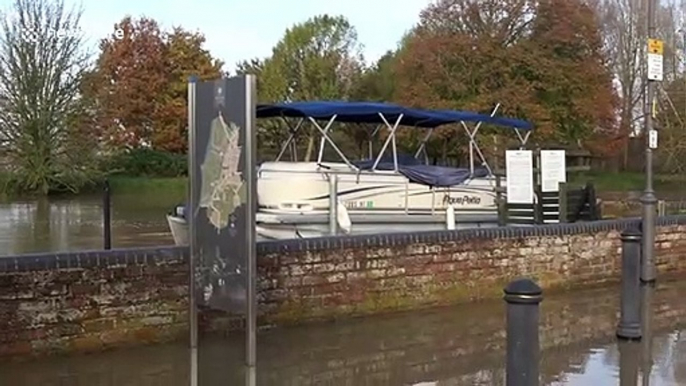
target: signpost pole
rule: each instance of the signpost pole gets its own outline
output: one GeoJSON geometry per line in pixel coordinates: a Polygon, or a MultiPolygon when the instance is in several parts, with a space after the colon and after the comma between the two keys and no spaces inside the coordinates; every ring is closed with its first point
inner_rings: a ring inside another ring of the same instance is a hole
{"type": "Polygon", "coordinates": [[[256,189],[255,178],[255,127],[256,79],[254,75],[244,75],[246,92],[245,109],[245,143],[244,147],[245,155],[244,177],[250,187],[246,200],[247,213],[245,226],[247,256],[247,307],[246,312],[247,316],[246,353],[246,365],[253,369],[256,365],[257,306],[257,274],[255,232],[256,189]]]}
{"type": "MultiPolygon", "coordinates": [[[[196,289],[196,274],[197,242],[195,236],[195,222],[192,215],[188,216],[189,232],[189,316],[190,342],[190,381],[191,386],[197,386],[199,381],[198,366],[198,323],[196,289]]],[[[195,156],[196,106],[196,93],[197,77],[194,76],[189,78],[188,89],[188,124],[189,146],[188,157],[189,173],[188,195],[190,199],[187,213],[192,214],[195,209],[195,195],[193,187],[197,177],[195,171],[195,156]]]]}
{"type": "Polygon", "coordinates": [[[647,81],[647,102],[645,106],[645,134],[646,138],[645,155],[645,171],[646,183],[644,192],[640,200],[643,206],[642,227],[643,238],[642,251],[641,280],[645,282],[653,282],[656,276],[654,258],[656,206],[657,202],[653,186],[653,157],[652,150],[657,147],[657,131],[655,131],[653,122],[656,108],[655,83],[663,79],[663,42],[653,38],[656,31],[655,25],[657,0],[648,0],[648,41],[647,60],[648,64],[647,81]]]}

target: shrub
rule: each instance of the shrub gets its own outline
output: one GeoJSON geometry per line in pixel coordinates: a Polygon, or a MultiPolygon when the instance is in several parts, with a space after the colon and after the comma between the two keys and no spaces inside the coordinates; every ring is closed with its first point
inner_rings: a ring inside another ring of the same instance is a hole
{"type": "Polygon", "coordinates": [[[109,162],[105,167],[111,174],[135,177],[179,177],[187,175],[187,155],[172,153],[145,148],[134,149],[119,153],[110,158],[109,162]]]}

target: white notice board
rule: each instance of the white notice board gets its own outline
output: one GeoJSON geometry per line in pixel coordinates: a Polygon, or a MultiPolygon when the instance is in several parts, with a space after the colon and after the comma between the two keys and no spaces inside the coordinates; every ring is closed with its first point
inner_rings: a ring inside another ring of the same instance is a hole
{"type": "Polygon", "coordinates": [[[663,81],[663,56],[659,54],[648,53],[648,72],[647,76],[649,80],[656,81],[663,81]]]}
{"type": "Polygon", "coordinates": [[[515,204],[534,204],[533,162],[532,151],[528,150],[506,150],[506,176],[507,202],[515,204]]]}
{"type": "Polygon", "coordinates": [[[566,183],[566,169],[565,150],[540,150],[541,164],[541,186],[542,192],[555,192],[559,191],[559,183],[566,183]]]}

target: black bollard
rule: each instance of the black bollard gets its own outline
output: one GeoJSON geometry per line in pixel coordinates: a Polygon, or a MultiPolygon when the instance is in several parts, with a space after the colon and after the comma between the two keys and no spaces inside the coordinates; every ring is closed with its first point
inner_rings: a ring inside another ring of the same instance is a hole
{"type": "Polygon", "coordinates": [[[540,358],[539,335],[539,305],[543,299],[541,287],[529,279],[519,279],[509,283],[504,290],[504,299],[507,303],[507,353],[506,376],[506,386],[539,386],[539,362],[540,358]]]}
{"type": "Polygon", "coordinates": [[[625,339],[640,339],[642,335],[641,332],[641,307],[640,276],[641,232],[634,228],[631,228],[624,231],[621,236],[622,244],[621,291],[621,306],[620,320],[617,327],[617,337],[625,339]]]}
{"type": "Polygon", "coordinates": [[[105,251],[111,249],[111,213],[110,192],[110,188],[109,181],[106,179],[104,183],[103,200],[103,226],[104,232],[103,236],[104,238],[103,242],[105,251]]]}

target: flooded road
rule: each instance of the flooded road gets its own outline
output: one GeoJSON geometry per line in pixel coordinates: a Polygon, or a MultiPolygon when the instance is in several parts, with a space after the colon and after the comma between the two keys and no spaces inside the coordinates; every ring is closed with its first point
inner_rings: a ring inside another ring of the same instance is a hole
{"type": "MultiPolygon", "coordinates": [[[[342,386],[388,385],[445,386],[504,385],[505,348],[504,303],[500,300],[434,310],[262,331],[258,336],[257,385],[292,386],[325,385],[342,386]]],[[[541,308],[541,385],[607,386],[616,385],[640,385],[663,386],[686,385],[686,283],[684,278],[677,282],[659,284],[652,297],[652,328],[640,342],[618,344],[615,335],[618,306],[618,286],[575,293],[546,296],[541,308]]],[[[107,353],[35,360],[31,362],[0,364],[0,384],[30,386],[187,386],[189,355],[186,345],[181,343],[115,351],[107,353]]],[[[243,385],[243,337],[236,333],[227,337],[205,336],[200,343],[200,386],[243,385]]]]}

